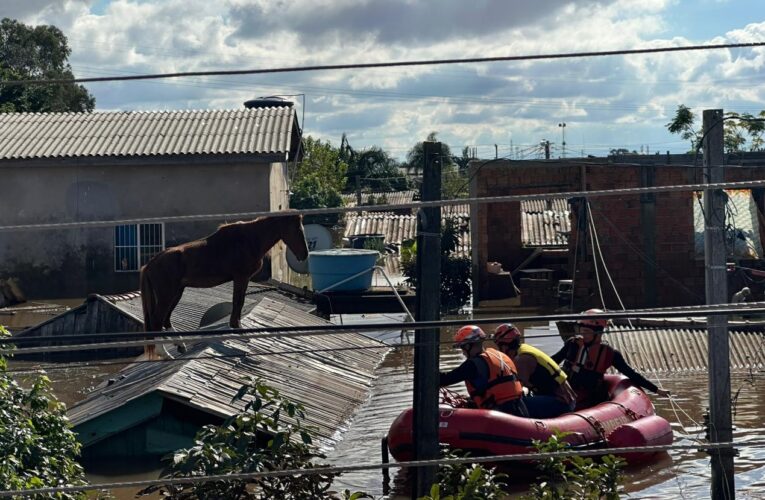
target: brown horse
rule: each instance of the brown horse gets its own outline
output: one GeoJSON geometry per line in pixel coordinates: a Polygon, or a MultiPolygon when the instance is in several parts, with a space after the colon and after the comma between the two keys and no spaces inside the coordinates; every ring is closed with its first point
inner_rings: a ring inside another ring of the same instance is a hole
{"type": "MultiPolygon", "coordinates": [[[[185,287],[210,288],[233,280],[233,306],[229,323],[232,328],[239,328],[244,299],[249,280],[262,268],[264,255],[279,241],[284,241],[299,260],[306,260],[308,253],[302,223],[302,215],[292,214],[287,216],[261,217],[253,221],[221,225],[216,232],[204,238],[166,249],[152,258],[141,270],[140,281],[145,330],[155,332],[172,328],[169,317],[181,298],[185,287]]],[[[145,351],[151,358],[154,354],[154,345],[149,345],[145,351]]]]}

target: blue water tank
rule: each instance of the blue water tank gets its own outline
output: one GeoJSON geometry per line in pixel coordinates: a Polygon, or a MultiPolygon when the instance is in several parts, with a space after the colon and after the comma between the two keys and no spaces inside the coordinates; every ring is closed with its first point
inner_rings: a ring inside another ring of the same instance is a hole
{"type": "Polygon", "coordinates": [[[363,249],[342,248],[309,252],[309,270],[311,277],[313,290],[318,292],[332,287],[329,291],[364,291],[370,288],[372,280],[373,269],[379,256],[378,251],[363,249]],[[332,286],[365,270],[369,272],[336,286],[332,286]]]}

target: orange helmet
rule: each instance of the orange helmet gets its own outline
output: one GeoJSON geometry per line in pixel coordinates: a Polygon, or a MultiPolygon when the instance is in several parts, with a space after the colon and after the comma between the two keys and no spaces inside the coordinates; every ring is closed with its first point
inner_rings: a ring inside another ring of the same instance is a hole
{"type": "Polygon", "coordinates": [[[454,336],[454,347],[458,348],[464,345],[482,341],[486,339],[486,335],[482,329],[475,325],[466,325],[457,330],[454,336]]]}
{"type": "MultiPolygon", "coordinates": [[[[585,326],[597,328],[604,329],[609,323],[608,319],[604,318],[583,318],[578,321],[578,324],[585,326]]],[[[604,310],[596,308],[587,310],[582,314],[587,315],[594,315],[603,314],[606,312],[604,310]]]]}
{"type": "Polygon", "coordinates": [[[510,344],[516,340],[521,338],[521,334],[518,328],[510,323],[506,323],[498,326],[495,330],[493,338],[494,342],[498,344],[510,344]]]}

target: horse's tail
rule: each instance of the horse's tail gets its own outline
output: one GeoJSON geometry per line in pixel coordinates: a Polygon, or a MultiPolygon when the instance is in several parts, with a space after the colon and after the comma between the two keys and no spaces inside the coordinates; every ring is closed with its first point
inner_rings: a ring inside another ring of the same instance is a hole
{"type": "Polygon", "coordinates": [[[144,331],[151,331],[153,327],[152,320],[155,308],[155,300],[153,288],[149,276],[148,266],[146,265],[141,268],[140,277],[140,287],[142,302],[142,306],[144,322],[144,331]]]}

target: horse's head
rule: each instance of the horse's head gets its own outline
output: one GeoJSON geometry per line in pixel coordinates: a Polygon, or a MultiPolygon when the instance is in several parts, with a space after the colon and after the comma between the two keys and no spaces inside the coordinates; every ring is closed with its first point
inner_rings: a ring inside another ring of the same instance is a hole
{"type": "Polygon", "coordinates": [[[301,262],[307,259],[309,250],[306,242],[302,220],[302,215],[297,214],[284,217],[284,225],[283,240],[288,247],[301,262]]]}

